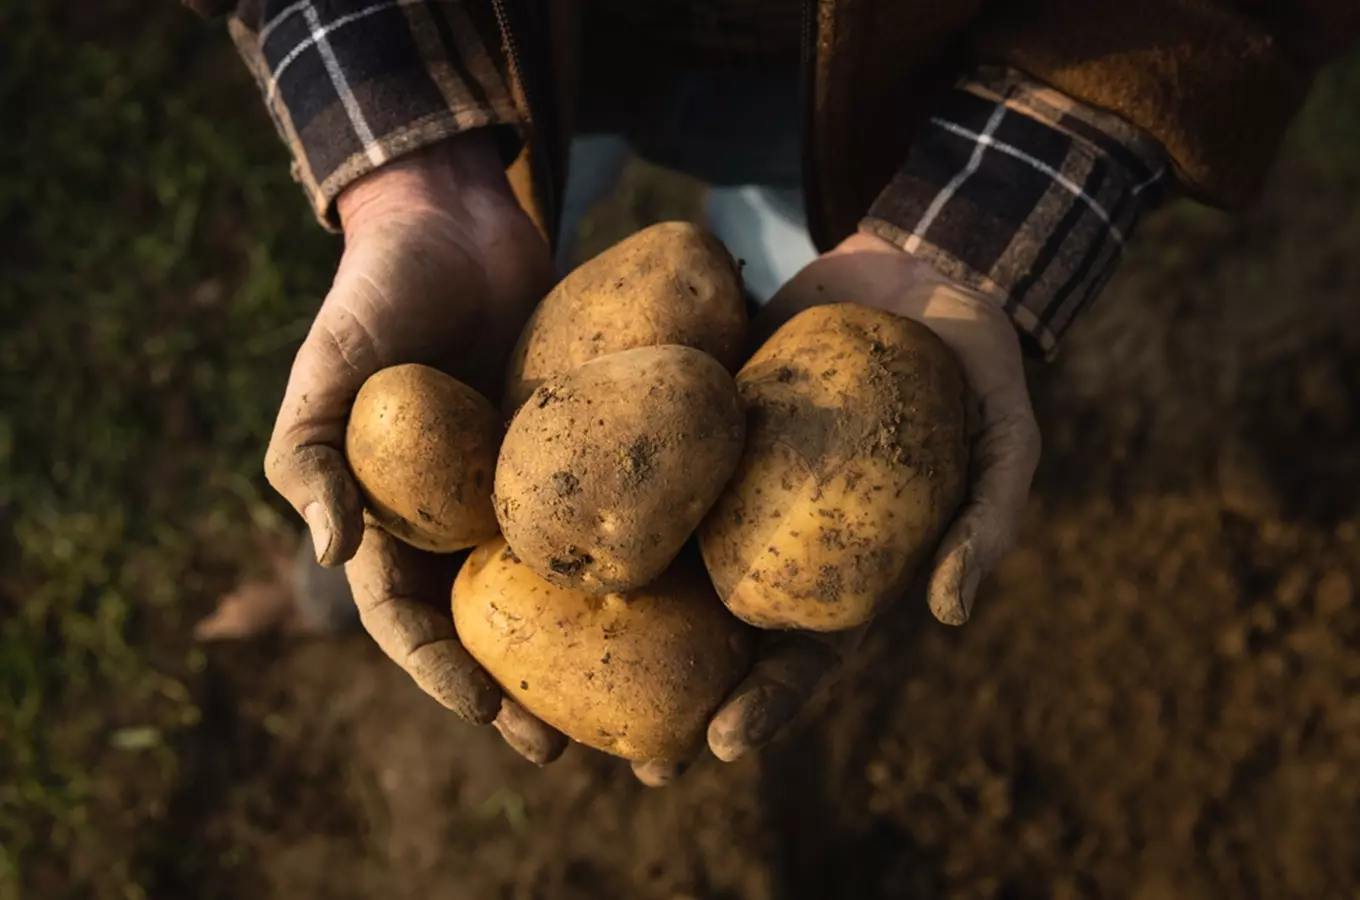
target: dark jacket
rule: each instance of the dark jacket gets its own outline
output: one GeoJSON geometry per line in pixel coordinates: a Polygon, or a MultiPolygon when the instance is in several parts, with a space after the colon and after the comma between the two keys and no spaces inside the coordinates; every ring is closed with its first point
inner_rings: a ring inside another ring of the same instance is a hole
{"type": "Polygon", "coordinates": [[[193,0],[232,13],[232,33],[269,102],[274,119],[322,221],[335,229],[334,199],[352,180],[395,157],[470,128],[492,128],[503,140],[510,179],[521,202],[550,238],[556,232],[568,145],[577,117],[583,37],[589,37],[590,61],[613,67],[602,83],[627,86],[666,65],[787,64],[802,71],[804,193],[812,237],[823,250],[858,229],[878,234],[1002,305],[1036,348],[1046,353],[1109,279],[1139,218],[1170,186],[1219,207],[1236,208],[1254,196],[1317,70],[1355,43],[1360,17],[1357,0],[993,0],[479,0],[329,0],[193,0]]]}

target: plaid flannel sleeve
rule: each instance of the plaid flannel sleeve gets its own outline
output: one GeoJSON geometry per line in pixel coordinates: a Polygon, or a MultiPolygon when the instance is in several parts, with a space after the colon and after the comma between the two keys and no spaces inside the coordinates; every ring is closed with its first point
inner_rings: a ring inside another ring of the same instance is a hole
{"type": "Polygon", "coordinates": [[[236,4],[229,24],[233,39],[259,85],[278,132],[293,154],[293,177],[303,185],[323,225],[332,230],[340,229],[333,201],[347,185],[386,162],[465,130],[497,126],[504,152],[511,157],[519,140],[515,127],[519,120],[510,89],[511,83],[489,4],[449,0],[243,0],[236,4]]]}
{"type": "Polygon", "coordinates": [[[877,199],[859,227],[931,262],[941,273],[993,299],[1005,309],[1031,348],[1051,357],[1061,336],[1110,279],[1141,214],[1163,201],[1168,167],[1160,144],[1120,118],[1083,105],[1012,70],[986,67],[958,85],[921,131],[900,171],[877,199]]]}

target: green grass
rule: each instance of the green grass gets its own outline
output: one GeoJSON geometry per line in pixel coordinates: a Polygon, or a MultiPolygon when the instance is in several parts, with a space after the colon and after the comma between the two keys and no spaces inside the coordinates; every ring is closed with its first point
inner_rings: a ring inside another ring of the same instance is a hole
{"type": "Polygon", "coordinates": [[[13,522],[0,581],[0,897],[140,896],[146,873],[136,871],[136,844],[153,831],[177,779],[175,744],[198,721],[193,680],[204,659],[183,637],[255,516],[268,522],[275,506],[260,475],[260,457],[291,354],[329,277],[339,242],[317,229],[300,192],[288,177],[286,158],[220,24],[202,23],[174,3],[108,3],[95,12],[6,0],[0,3],[0,118],[7,133],[0,152],[0,507],[13,522]]]}
{"type": "Polygon", "coordinates": [[[1360,158],[1356,155],[1360,144],[1360,54],[1353,55],[1327,69],[1314,86],[1308,102],[1293,124],[1288,141],[1288,150],[1303,164],[1309,166],[1315,178],[1352,183],[1360,170],[1360,158]]]}

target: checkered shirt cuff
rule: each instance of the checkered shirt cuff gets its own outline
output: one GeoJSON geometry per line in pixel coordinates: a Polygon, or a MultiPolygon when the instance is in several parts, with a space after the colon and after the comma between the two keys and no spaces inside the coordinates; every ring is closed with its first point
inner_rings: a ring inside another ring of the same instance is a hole
{"type": "Polygon", "coordinates": [[[292,152],[294,177],[304,186],[323,225],[332,230],[340,229],[334,201],[344,188],[363,175],[390,160],[469,129],[498,125],[505,154],[513,155],[518,117],[509,88],[510,80],[499,46],[494,21],[484,21],[489,4],[416,0],[321,0],[297,2],[267,0],[240,3],[231,21],[232,37],[259,85],[279,133],[292,152]]]}
{"type": "Polygon", "coordinates": [[[860,227],[932,263],[942,274],[995,300],[1008,313],[1031,349],[1052,357],[1060,337],[1110,279],[1141,214],[1163,201],[1168,169],[1160,144],[1118,117],[1083,105],[1012,70],[986,67],[956,87],[921,131],[901,169],[873,205],[860,227]]]}

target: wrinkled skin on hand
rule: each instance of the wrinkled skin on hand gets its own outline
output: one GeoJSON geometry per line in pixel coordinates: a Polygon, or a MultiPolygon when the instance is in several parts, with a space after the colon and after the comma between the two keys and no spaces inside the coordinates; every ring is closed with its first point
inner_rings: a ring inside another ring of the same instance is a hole
{"type": "Polygon", "coordinates": [[[338,200],[347,244],[333,283],[295,359],[264,463],[269,482],[301,513],[311,529],[320,560],[329,566],[354,556],[363,532],[359,494],[342,456],[346,418],[359,387],[375,371],[394,364],[417,362],[440,368],[494,398],[505,358],[533,306],[554,280],[548,248],[515,203],[490,145],[458,139],[387,165],[348,188],[338,200]]]}
{"type": "MultiPolygon", "coordinates": [[[[344,564],[364,628],[424,691],[469,722],[494,725],[509,745],[531,762],[542,765],[561,755],[567,739],[507,698],[461,646],[447,610],[458,557],[425,554],[388,536],[369,519],[343,455],[344,430],[351,403],[366,378],[383,367],[410,362],[432,364],[496,400],[507,355],[528,315],[555,280],[548,248],[513,199],[489,140],[469,134],[390,164],[350,187],[338,201],[347,244],[336,278],[296,359],[266,457],[266,477],[307,521],[321,563],[344,564]]],[[[1024,381],[1018,340],[1010,323],[993,302],[945,281],[934,270],[879,238],[857,234],[809,265],[777,294],[755,324],[755,347],[786,320],[810,305],[848,300],[878,307],[924,322],[954,350],[981,408],[981,430],[975,442],[972,494],[938,549],[928,594],[934,615],[950,625],[966,621],[979,582],[1012,544],[1038,456],[1039,440],[1024,381]]],[[[739,759],[772,740],[835,675],[863,640],[863,628],[838,634],[774,633],[764,634],[757,664],[709,723],[708,746],[723,761],[739,759]]],[[[665,785],[679,776],[685,765],[635,762],[632,770],[645,785],[665,785]]]]}
{"type": "Polygon", "coordinates": [[[756,324],[756,340],[764,340],[782,323],[813,304],[849,301],[880,308],[926,325],[953,351],[976,403],[978,419],[973,440],[969,498],[940,543],[927,590],[932,613],[944,624],[959,625],[968,620],[980,580],[991,571],[1015,542],[1041,449],[1041,439],[1028,394],[1019,339],[1013,324],[996,302],[947,279],[929,265],[872,234],[856,234],[797,274],[771,301],[756,324]]]}
{"type": "Polygon", "coordinates": [[[497,686],[458,644],[447,605],[457,558],[423,553],[395,540],[365,517],[361,496],[343,455],[345,425],[354,399],[364,380],[383,367],[412,362],[435,366],[497,400],[505,358],[534,305],[552,285],[555,275],[547,245],[515,202],[489,138],[475,134],[454,139],[386,165],[348,188],[337,201],[347,243],[335,279],[296,357],[266,456],[266,478],[308,522],[320,562],[329,566],[344,564],[364,629],[430,695],[464,719],[481,724],[492,722],[528,757],[541,763],[561,752],[562,737],[503,700],[497,686]]]}
{"type": "MultiPolygon", "coordinates": [[[[944,624],[958,625],[968,620],[979,583],[1014,543],[1040,452],[1040,438],[1027,391],[1018,336],[1011,322],[995,302],[947,280],[928,265],[880,238],[858,233],[805,267],[774,296],[754,324],[753,339],[757,347],[788,319],[812,305],[849,301],[883,309],[914,320],[932,329],[954,351],[981,414],[974,438],[970,495],[940,543],[928,582],[927,597],[932,613],[944,624]]],[[[736,760],[768,742],[801,711],[815,693],[830,683],[861,642],[869,625],[846,632],[829,634],[802,632],[765,633],[754,672],[739,686],[709,724],[708,743],[715,756],[726,761],[736,760]]],[[[634,768],[646,783],[663,784],[675,776],[675,769],[651,765],[634,768]]]]}

